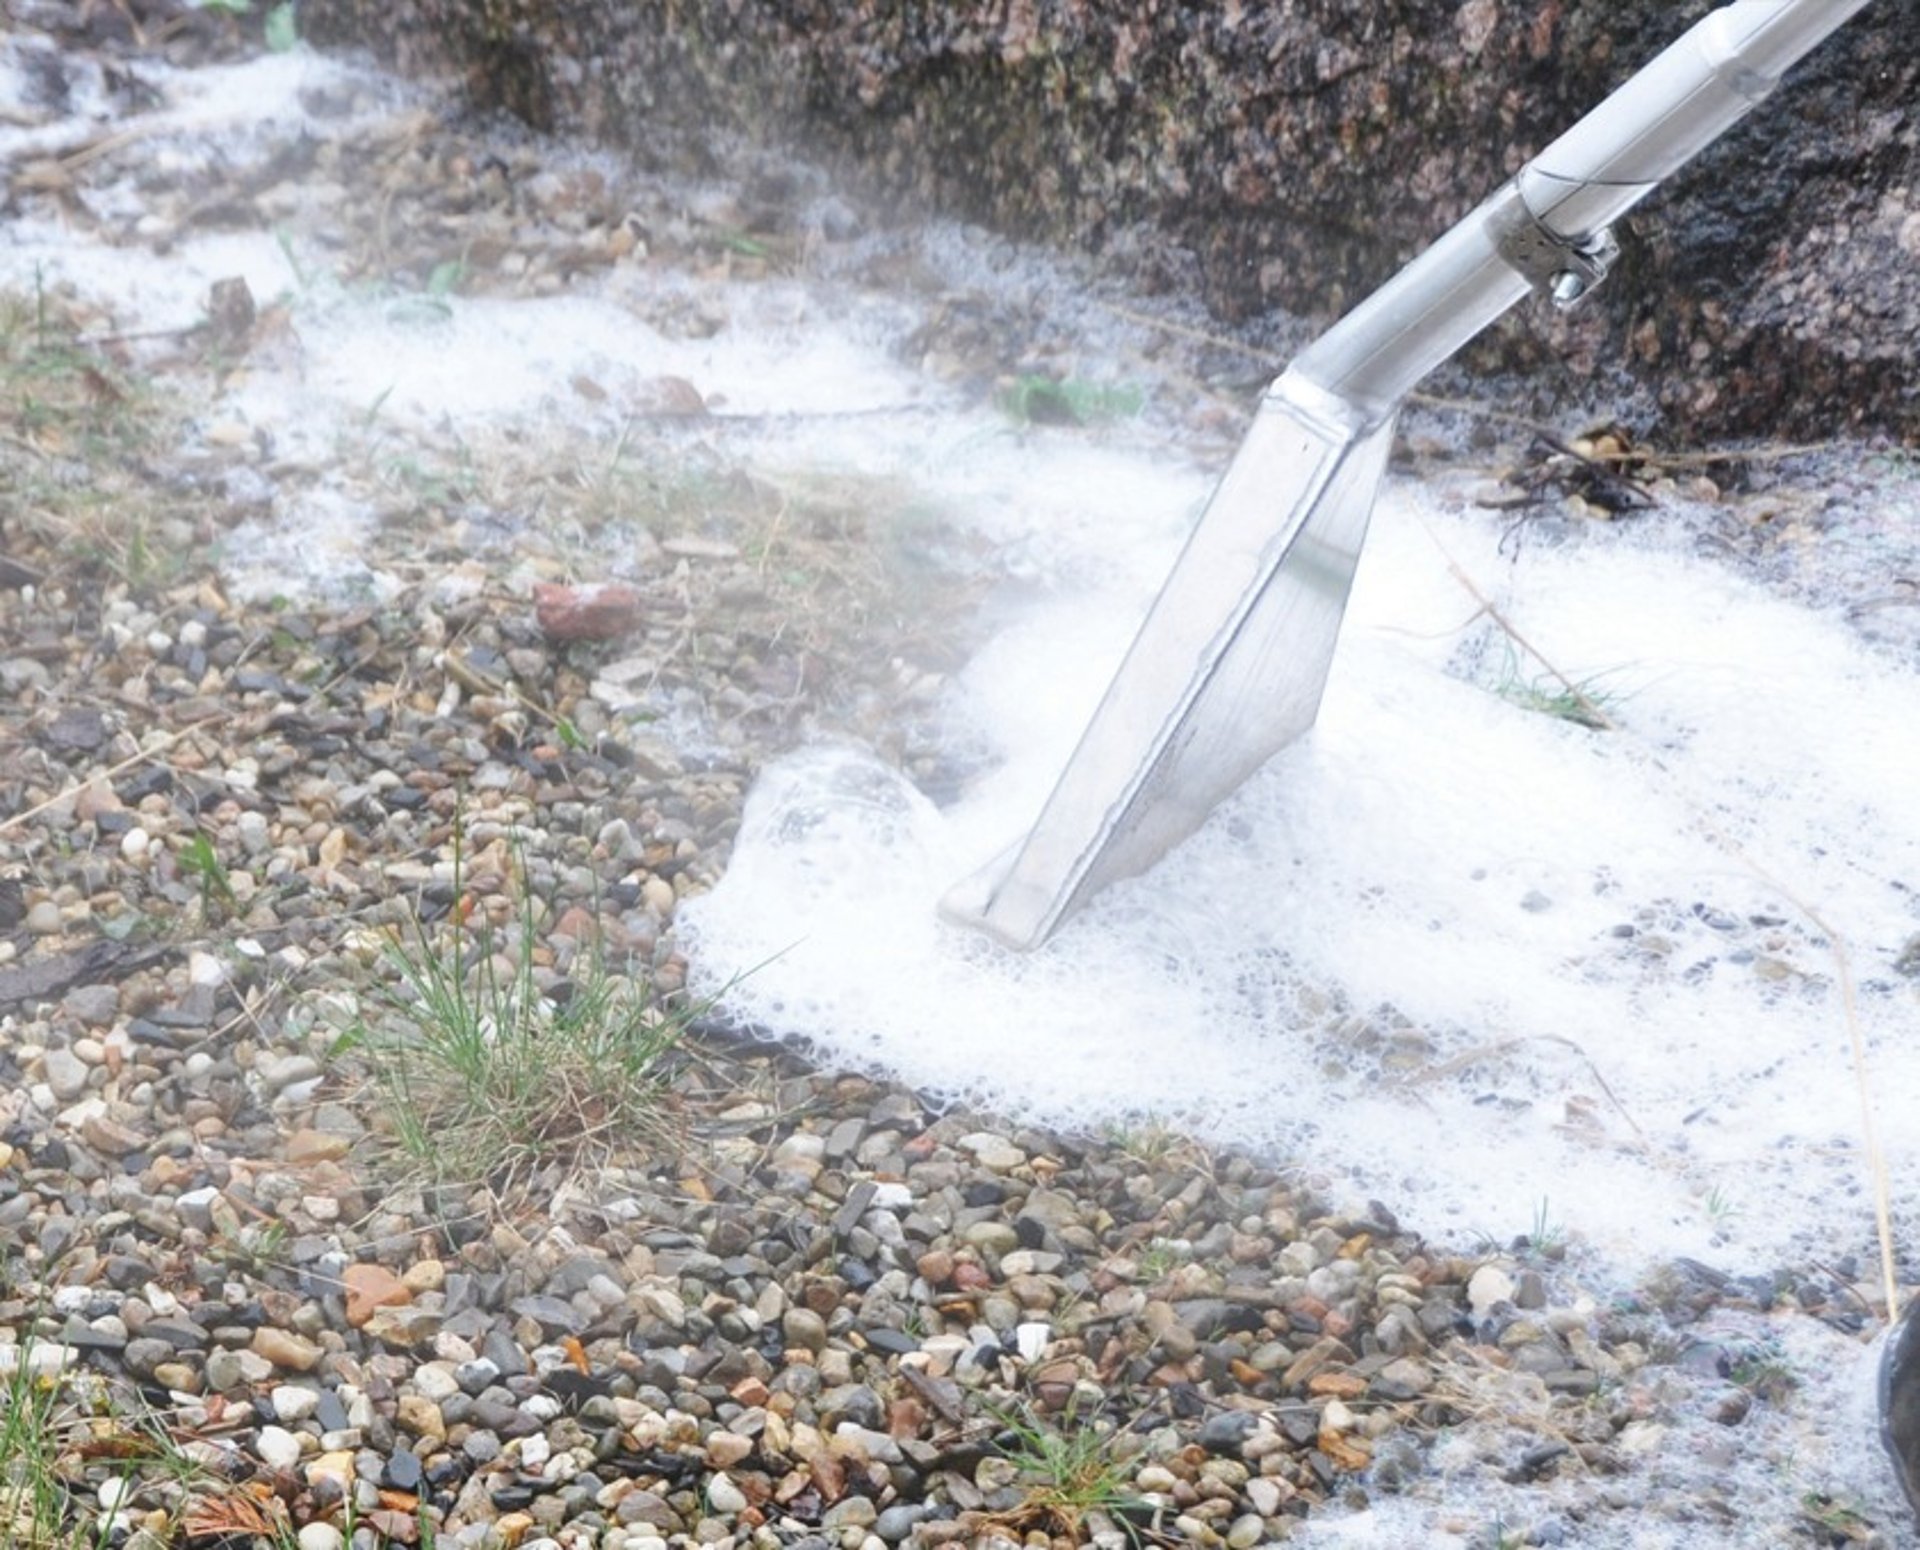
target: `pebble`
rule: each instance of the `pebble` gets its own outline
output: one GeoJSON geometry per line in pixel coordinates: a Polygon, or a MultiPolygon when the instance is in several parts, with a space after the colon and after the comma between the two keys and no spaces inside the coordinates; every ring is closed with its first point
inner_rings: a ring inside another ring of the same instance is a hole
{"type": "Polygon", "coordinates": [[[1498,1265],[1486,1264],[1477,1269],[1470,1278],[1467,1289],[1468,1304],[1476,1316],[1484,1319],[1496,1304],[1512,1301],[1516,1289],[1514,1280],[1498,1265]]]}
{"type": "Polygon", "coordinates": [[[297,1436],[278,1425],[261,1426],[255,1437],[254,1445],[262,1461],[277,1470],[292,1471],[301,1459],[301,1444],[297,1436]]]}
{"type": "Polygon", "coordinates": [[[70,1050],[59,1046],[47,1050],[43,1064],[43,1074],[56,1099],[62,1102],[70,1102],[85,1093],[90,1077],[90,1069],[70,1050]]]}
{"type": "Polygon", "coordinates": [[[306,1372],[317,1366],[324,1354],[323,1348],[314,1342],[289,1331],[268,1325],[257,1330],[250,1345],[254,1353],[277,1367],[306,1372]]]}
{"type": "Polygon", "coordinates": [[[317,1390],[300,1385],[280,1384],[273,1387],[269,1395],[269,1402],[276,1419],[287,1426],[294,1426],[313,1417],[319,1406],[319,1394],[317,1390]]]}

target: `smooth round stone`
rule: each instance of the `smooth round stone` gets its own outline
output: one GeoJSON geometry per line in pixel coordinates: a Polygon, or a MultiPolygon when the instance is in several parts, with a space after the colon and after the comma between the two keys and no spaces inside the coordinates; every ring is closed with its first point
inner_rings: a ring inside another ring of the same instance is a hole
{"type": "Polygon", "coordinates": [[[43,1062],[44,1076],[56,1099],[67,1102],[79,1097],[86,1089],[89,1078],[89,1066],[72,1051],[65,1048],[55,1047],[47,1050],[43,1062]]]}
{"type": "Polygon", "coordinates": [[[1226,1535],[1226,1542],[1230,1550],[1251,1550],[1265,1540],[1265,1526],[1260,1516],[1249,1514],[1236,1519],[1230,1526],[1226,1535]]]}
{"type": "Polygon", "coordinates": [[[302,1526],[296,1537],[299,1550],[343,1550],[345,1540],[341,1530],[331,1524],[316,1522],[302,1526]]]}
{"type": "Polygon", "coordinates": [[[41,900],[28,908],[23,923],[29,932],[36,935],[50,935],[60,932],[63,923],[60,908],[49,900],[41,900]]]}
{"type": "Polygon", "coordinates": [[[816,1313],[804,1308],[789,1308],[782,1317],[782,1333],[789,1344],[815,1352],[821,1351],[827,1343],[828,1333],[825,1321],[816,1313]]]}
{"type": "Polygon", "coordinates": [[[205,1366],[207,1385],[216,1392],[226,1392],[236,1388],[259,1384],[272,1376],[273,1367],[270,1361],[252,1350],[219,1349],[208,1354],[205,1366]]]}
{"type": "Polygon", "coordinates": [[[1019,1238],[1016,1230],[1007,1222],[995,1220],[987,1220],[972,1224],[963,1232],[964,1241],[990,1254],[999,1255],[1013,1251],[1019,1247],[1019,1238]]]}
{"type": "Polygon", "coordinates": [[[1487,1264],[1476,1270],[1469,1281],[1467,1290],[1469,1305],[1476,1316],[1484,1317],[1495,1304],[1512,1300],[1516,1289],[1513,1279],[1497,1265],[1487,1264]]]}
{"type": "Polygon", "coordinates": [[[748,1504],[747,1497],[725,1472],[720,1472],[712,1476],[707,1485],[707,1501],[713,1511],[730,1515],[744,1511],[748,1504]]]}
{"type": "Polygon", "coordinates": [[[826,1511],[821,1520],[822,1528],[830,1532],[850,1528],[869,1528],[877,1521],[878,1511],[871,1499],[865,1496],[853,1495],[844,1498],[826,1511]]]}
{"type": "Polygon", "coordinates": [[[276,1424],[261,1427],[256,1439],[256,1448],[263,1462],[276,1469],[291,1470],[298,1464],[301,1456],[301,1444],[296,1436],[276,1424]]]}
{"type": "Polygon", "coordinates": [[[174,1361],[167,1361],[156,1365],[151,1374],[154,1381],[171,1392],[181,1394],[196,1394],[202,1391],[204,1384],[201,1373],[189,1363],[174,1361]]]}

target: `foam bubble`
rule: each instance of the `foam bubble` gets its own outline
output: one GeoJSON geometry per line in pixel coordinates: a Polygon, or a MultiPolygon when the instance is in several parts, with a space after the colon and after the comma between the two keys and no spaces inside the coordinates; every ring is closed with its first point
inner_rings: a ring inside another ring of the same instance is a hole
{"type": "MultiPolygon", "coordinates": [[[[1502,555],[1494,522],[1406,485],[1383,500],[1320,721],[1150,874],[1110,890],[1037,955],[1012,955],[936,919],[940,893],[1023,831],[1124,643],[1137,599],[1123,587],[1105,610],[1082,594],[1024,620],[970,669],[954,721],[998,740],[1006,763],[951,810],[940,813],[863,754],[816,749],[771,770],[755,791],[729,876],[686,914],[697,961],[709,981],[762,964],[731,992],[738,1013],[844,1059],[1070,1127],[1093,1128],[1150,1112],[1309,1167],[1359,1198],[1376,1193],[1437,1234],[1510,1236],[1541,1214],[1632,1264],[1678,1252],[1767,1260],[1806,1252],[1871,1254],[1857,1090],[1849,1057],[1836,940],[1855,967],[1877,1101],[1890,1116],[1920,1096],[1904,1043],[1916,987],[1891,969],[1920,916],[1906,880],[1920,874],[1920,818],[1906,798],[1920,743],[1920,692],[1908,671],[1862,644],[1846,625],[1693,555],[1673,523],[1502,555]],[[1538,702],[1560,687],[1478,612],[1450,558],[1576,683],[1587,683],[1618,729],[1596,730],[1545,714],[1538,702]]],[[[1903,1203],[1920,1183],[1913,1158],[1893,1158],[1903,1203]]]]}

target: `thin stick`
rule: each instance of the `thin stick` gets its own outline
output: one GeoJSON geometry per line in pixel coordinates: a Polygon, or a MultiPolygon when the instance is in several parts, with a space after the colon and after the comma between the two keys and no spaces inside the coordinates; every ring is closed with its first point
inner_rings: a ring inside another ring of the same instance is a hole
{"type": "Polygon", "coordinates": [[[109,780],[128,769],[159,756],[189,732],[225,718],[224,713],[204,716],[163,735],[153,746],[143,749],[104,770],[95,772],[61,792],[23,811],[0,821],[0,834],[26,823],[40,814],[76,797],[95,781],[109,780]]]}
{"type": "Polygon", "coordinates": [[[1494,622],[1508,638],[1541,665],[1544,670],[1557,680],[1596,729],[1612,731],[1619,730],[1619,724],[1596,702],[1528,640],[1502,611],[1462,568],[1423,517],[1420,523],[1448,567],[1449,572],[1479,605],[1475,618],[1483,614],[1494,622]]]}

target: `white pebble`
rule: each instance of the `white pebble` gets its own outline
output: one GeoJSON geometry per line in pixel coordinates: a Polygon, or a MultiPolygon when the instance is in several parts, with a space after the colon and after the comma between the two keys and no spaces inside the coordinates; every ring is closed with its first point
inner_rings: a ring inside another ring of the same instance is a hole
{"type": "Polygon", "coordinates": [[[415,1370],[412,1381],[415,1391],[422,1397],[436,1404],[442,1404],[460,1391],[460,1386],[448,1364],[442,1361],[426,1363],[415,1370]]]}
{"type": "Polygon", "coordinates": [[[123,857],[131,861],[144,858],[151,844],[151,837],[146,829],[136,825],[121,837],[120,848],[123,857]]]}
{"type": "Polygon", "coordinates": [[[226,982],[229,976],[225,966],[215,955],[199,950],[192,950],[188,956],[189,980],[195,986],[216,987],[226,982]]]}
{"type": "Polygon", "coordinates": [[[275,1387],[270,1394],[272,1409],[277,1419],[289,1425],[297,1424],[311,1417],[317,1409],[320,1397],[317,1390],[296,1384],[283,1384],[275,1387]]]}
{"type": "Polygon", "coordinates": [[[707,1497],[709,1506],[714,1512],[732,1515],[742,1511],[749,1505],[746,1496],[725,1472],[720,1472],[712,1476],[707,1485],[707,1497]]]}
{"type": "Polygon", "coordinates": [[[1512,1278],[1496,1264],[1485,1264],[1475,1271],[1469,1281],[1467,1291],[1470,1308],[1477,1317],[1485,1317],[1491,1308],[1501,1302],[1510,1302],[1515,1294],[1515,1284],[1512,1278]]]}
{"type": "Polygon", "coordinates": [[[296,1537],[299,1550],[343,1550],[345,1540],[341,1530],[328,1523],[314,1522],[302,1526],[296,1537]]]}
{"type": "Polygon", "coordinates": [[[257,1436],[256,1445],[261,1461],[276,1469],[289,1471],[299,1462],[301,1455],[300,1440],[294,1435],[276,1424],[261,1427],[257,1436]]]}

